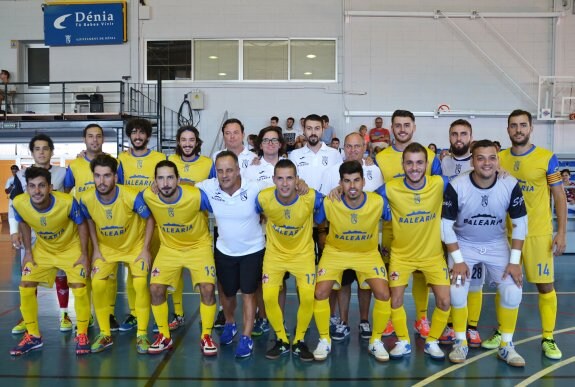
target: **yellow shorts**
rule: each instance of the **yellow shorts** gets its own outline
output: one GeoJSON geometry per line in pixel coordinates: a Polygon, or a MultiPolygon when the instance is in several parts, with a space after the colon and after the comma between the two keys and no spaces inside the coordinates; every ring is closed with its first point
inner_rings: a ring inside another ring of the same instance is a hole
{"type": "Polygon", "coordinates": [[[308,286],[315,287],[316,279],[315,254],[313,251],[309,254],[298,255],[291,258],[279,255],[267,249],[263,260],[262,283],[262,288],[270,286],[282,286],[285,273],[288,272],[296,278],[296,283],[298,287],[308,286]]]}
{"type": "Polygon", "coordinates": [[[387,264],[389,264],[390,260],[391,245],[393,237],[392,223],[387,221],[383,221],[382,224],[382,243],[381,241],[383,261],[387,264]]]}
{"type": "Polygon", "coordinates": [[[207,245],[195,249],[184,251],[169,248],[165,246],[161,246],[152,266],[150,284],[160,284],[168,286],[168,290],[173,292],[177,287],[182,269],[186,268],[190,271],[194,290],[201,283],[206,283],[215,284],[216,280],[216,273],[213,252],[211,245],[207,245]]]}
{"type": "Polygon", "coordinates": [[[79,256],[73,259],[49,259],[37,258],[35,257],[36,266],[30,263],[26,264],[22,271],[21,281],[26,282],[36,282],[40,286],[51,288],[53,286],[58,270],[62,270],[65,272],[68,279],[68,283],[73,284],[86,284],[87,273],[85,269],[82,265],[74,265],[79,256]]]}
{"type": "Polygon", "coordinates": [[[135,262],[139,254],[129,254],[124,257],[119,256],[113,257],[104,257],[105,261],[99,259],[93,262],[92,263],[92,267],[91,276],[93,280],[99,279],[114,278],[117,271],[117,264],[121,262],[126,264],[133,276],[138,277],[148,276],[149,268],[142,260],[135,262]]]}
{"type": "Polygon", "coordinates": [[[370,289],[366,280],[379,278],[387,281],[387,272],[381,256],[377,250],[371,253],[359,253],[353,257],[353,253],[345,252],[333,252],[326,253],[324,249],[324,253],[318,265],[317,276],[317,282],[332,280],[336,282],[333,288],[338,289],[341,287],[342,275],[347,268],[355,271],[357,276],[359,286],[363,289],[370,289]]]}
{"type": "Polygon", "coordinates": [[[421,262],[402,261],[398,259],[391,258],[389,269],[389,286],[392,287],[407,286],[410,277],[413,272],[418,271],[422,272],[426,278],[426,282],[431,285],[443,285],[450,286],[449,271],[446,262],[443,256],[440,256],[434,259],[425,260],[421,262]]]}
{"type": "Polygon", "coordinates": [[[531,283],[554,283],[554,259],[552,250],[553,236],[551,235],[546,235],[544,236],[538,236],[528,237],[525,239],[522,251],[522,259],[525,270],[527,281],[531,283]]]}

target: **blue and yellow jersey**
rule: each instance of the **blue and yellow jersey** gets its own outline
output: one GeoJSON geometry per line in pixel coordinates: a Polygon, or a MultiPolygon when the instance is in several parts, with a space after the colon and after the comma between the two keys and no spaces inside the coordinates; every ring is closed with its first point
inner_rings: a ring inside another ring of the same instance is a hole
{"type": "Polygon", "coordinates": [[[149,150],[144,156],[136,156],[129,152],[123,152],[118,157],[119,164],[118,171],[118,183],[121,184],[134,187],[141,191],[152,184],[154,180],[154,174],[157,163],[163,160],[166,160],[166,156],[158,151],[149,150]]]}
{"type": "Polygon", "coordinates": [[[176,164],[180,177],[181,182],[185,184],[195,184],[196,182],[200,182],[209,178],[216,177],[214,163],[210,158],[198,155],[191,161],[185,161],[178,155],[169,155],[168,159],[176,164]]]}
{"type": "MultiPolygon", "coordinates": [[[[398,150],[393,146],[389,146],[376,155],[376,162],[382,173],[384,182],[388,182],[393,179],[402,178],[405,176],[402,164],[402,156],[403,152],[398,150]]],[[[441,174],[441,164],[435,153],[427,148],[426,148],[428,156],[428,163],[426,173],[428,176],[441,174]]]]}
{"type": "Polygon", "coordinates": [[[103,203],[98,192],[94,190],[83,193],[80,197],[80,205],[83,215],[94,222],[100,250],[104,258],[124,258],[128,256],[139,254],[142,250],[145,237],[146,220],[150,215],[150,211],[142,198],[138,195],[138,191],[134,188],[117,185],[115,198],[109,203],[103,203]]]}
{"type": "Polygon", "coordinates": [[[418,261],[443,257],[443,250],[441,240],[441,216],[443,201],[443,192],[448,182],[447,178],[440,176],[426,176],[425,185],[419,189],[414,189],[408,186],[405,179],[392,179],[377,191],[388,201],[391,211],[391,221],[394,238],[391,243],[391,258],[406,261],[418,261]]]}
{"type": "Polygon", "coordinates": [[[384,200],[380,195],[370,192],[364,192],[365,195],[363,203],[357,208],[353,209],[348,206],[343,196],[341,201],[324,200],[317,217],[315,221],[322,222],[325,218],[330,222],[329,231],[324,250],[324,254],[328,254],[331,252],[344,252],[357,253],[378,251],[378,236],[380,219],[383,217],[387,207],[384,202],[384,200]]]}
{"type": "Polygon", "coordinates": [[[167,203],[163,201],[159,195],[153,193],[149,188],[139,193],[149,208],[155,219],[160,236],[160,240],[162,245],[173,249],[185,251],[192,249],[206,246],[211,247],[212,243],[212,239],[209,232],[207,218],[202,211],[211,209],[207,196],[196,187],[188,186],[178,186],[177,200],[173,203],[167,203]]]}
{"type": "Polygon", "coordinates": [[[86,191],[94,188],[93,174],[90,168],[90,164],[91,160],[86,157],[80,157],[71,161],[67,169],[64,181],[64,186],[66,189],[70,189],[74,188],[73,194],[76,196],[86,191]]]}
{"type": "Polygon", "coordinates": [[[266,231],[266,246],[267,252],[279,253],[293,257],[305,253],[314,253],[314,245],[312,237],[313,221],[313,216],[315,211],[319,210],[322,204],[322,195],[311,188],[306,195],[298,195],[292,203],[286,204],[281,203],[277,197],[276,186],[261,191],[256,198],[257,212],[264,213],[267,218],[266,231]]]}
{"type": "Polygon", "coordinates": [[[21,194],[13,199],[13,206],[15,210],[15,216],[18,222],[25,222],[34,230],[37,236],[36,242],[32,248],[34,255],[43,255],[58,256],[64,254],[77,257],[81,254],[81,246],[77,226],[83,222],[84,218],[77,201],[69,194],[53,191],[51,193],[51,204],[47,209],[40,211],[33,207],[28,193],[21,194]]]}
{"type": "Polygon", "coordinates": [[[558,159],[552,152],[546,149],[533,146],[529,151],[521,155],[516,155],[511,152],[511,149],[507,149],[499,153],[500,165],[513,176],[517,179],[523,195],[527,209],[528,219],[528,236],[536,236],[549,235],[553,233],[552,222],[552,215],[550,197],[550,186],[562,185],[558,159]]]}

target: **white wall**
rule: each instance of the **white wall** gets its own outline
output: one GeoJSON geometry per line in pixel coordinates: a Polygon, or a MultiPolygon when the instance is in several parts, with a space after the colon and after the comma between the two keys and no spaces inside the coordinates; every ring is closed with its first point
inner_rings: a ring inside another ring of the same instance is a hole
{"type": "MultiPolygon", "coordinates": [[[[139,1],[130,0],[128,8],[128,43],[116,46],[56,47],[51,49],[51,76],[54,81],[75,80],[117,80],[129,74],[133,81],[143,81],[146,39],[283,37],[338,38],[338,83],[226,83],[184,82],[164,83],[164,103],[177,111],[184,93],[201,89],[205,94],[206,109],[202,112],[200,129],[208,150],[216,136],[224,111],[244,121],[248,133],[254,133],[267,124],[270,115],[278,115],[283,123],[287,116],[299,117],[311,113],[328,114],[340,137],[364,124],[371,126],[374,117],[345,117],[344,111],[390,112],[397,108],[431,113],[440,103],[449,103],[453,110],[507,112],[516,107],[536,110],[521,93],[445,20],[414,18],[346,18],[343,13],[352,10],[393,11],[420,11],[467,12],[473,9],[483,12],[548,12],[556,9],[553,1],[495,0],[474,1],[382,0],[294,0],[290,1],[230,0],[146,0],[151,12],[150,20],[138,20],[139,1]]],[[[575,17],[569,9],[556,25],[556,38],[553,42],[554,22],[550,19],[488,19],[541,74],[575,75],[575,51],[571,42],[575,32],[575,17]]],[[[17,50],[10,48],[10,40],[43,40],[42,0],[0,1],[0,66],[15,73],[18,67],[17,50]]],[[[453,20],[530,95],[536,96],[535,75],[492,34],[479,20],[458,19],[453,20]]],[[[556,124],[537,123],[534,142],[562,153],[575,152],[574,123],[569,122],[556,124]]],[[[447,127],[456,117],[425,118],[417,117],[417,140],[424,143],[434,142],[443,147],[447,145],[447,127]]],[[[490,137],[508,145],[504,118],[483,118],[479,114],[472,121],[476,138],[490,137]]]]}

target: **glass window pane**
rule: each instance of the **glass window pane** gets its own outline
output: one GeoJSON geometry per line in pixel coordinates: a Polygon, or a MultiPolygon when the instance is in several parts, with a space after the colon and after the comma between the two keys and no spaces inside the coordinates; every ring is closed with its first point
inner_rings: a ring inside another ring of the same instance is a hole
{"type": "Polygon", "coordinates": [[[336,75],[335,71],[336,65],[336,49],[335,40],[290,40],[291,58],[290,79],[295,80],[336,80],[336,75]]]}
{"type": "Polygon", "coordinates": [[[194,40],[194,80],[239,80],[239,68],[238,48],[239,44],[237,40],[194,40]]]}
{"type": "Polygon", "coordinates": [[[243,74],[244,80],[288,80],[288,40],[281,41],[275,40],[268,41],[263,40],[245,40],[243,43],[243,74]]]}
{"type": "Polygon", "coordinates": [[[162,80],[191,79],[191,40],[180,40],[176,41],[147,41],[147,80],[158,80],[158,71],[162,80]]]}

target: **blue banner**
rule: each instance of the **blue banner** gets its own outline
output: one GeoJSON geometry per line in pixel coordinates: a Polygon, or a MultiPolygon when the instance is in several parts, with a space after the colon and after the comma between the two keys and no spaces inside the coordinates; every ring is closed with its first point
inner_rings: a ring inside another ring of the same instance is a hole
{"type": "Polygon", "coordinates": [[[121,44],[127,40],[126,25],[126,2],[117,3],[67,4],[44,4],[44,22],[45,44],[49,46],[105,45],[114,44],[121,44]]]}

